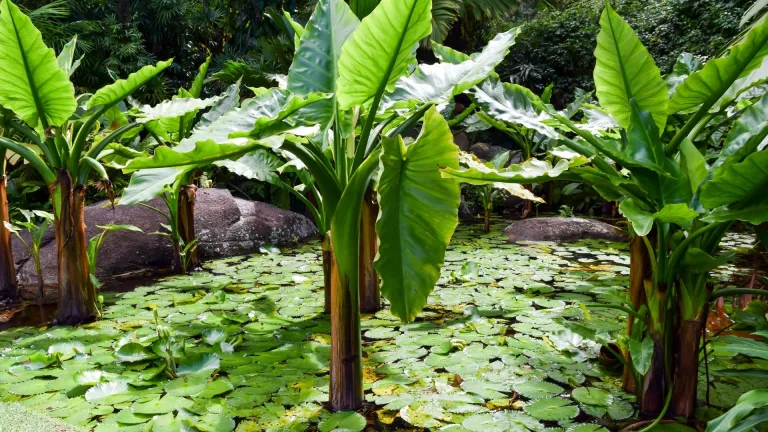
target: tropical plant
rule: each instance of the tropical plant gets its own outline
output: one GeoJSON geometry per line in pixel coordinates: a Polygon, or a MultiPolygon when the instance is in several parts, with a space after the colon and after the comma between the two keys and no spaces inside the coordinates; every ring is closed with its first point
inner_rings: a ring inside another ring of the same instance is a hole
{"type": "Polygon", "coordinates": [[[642,414],[661,417],[669,409],[673,415],[690,418],[695,411],[699,345],[709,303],[714,296],[743,294],[754,290],[715,290],[708,273],[728,260],[732,254],[717,254],[718,244],[732,223],[738,220],[758,225],[768,219],[767,203],[761,191],[768,180],[768,153],[759,146],[768,133],[765,115],[768,98],[755,86],[765,80],[765,71],[759,67],[767,53],[763,48],[768,42],[768,22],[756,26],[729,48],[725,56],[709,60],[702,68],[681,79],[677,87],[668,88],[652,58],[627,23],[607,4],[602,14],[596,52],[595,85],[601,108],[615,120],[614,132],[590,128],[588,123],[578,123],[532,95],[529,100],[547,113],[547,121],[526,117],[520,122],[538,121],[541,127],[551,127],[568,151],[555,150],[552,154],[564,158],[553,167],[526,163],[496,171],[444,169],[444,175],[475,183],[500,182],[524,183],[559,178],[589,184],[606,199],[620,201],[620,211],[630,221],[634,236],[631,249],[632,270],[630,286],[630,344],[627,357],[635,365],[628,369],[626,387],[639,390],[642,414]],[[712,157],[705,157],[696,145],[710,121],[725,114],[733,124],[723,139],[722,149],[712,157]],[[593,166],[582,165],[589,158],[593,166]]]}
{"type": "Polygon", "coordinates": [[[19,210],[25,220],[14,223],[3,221],[5,229],[16,236],[28,251],[34,263],[38,279],[38,296],[41,303],[44,298],[44,281],[41,267],[40,250],[42,242],[42,238],[53,219],[53,215],[49,213],[37,210],[33,211],[23,210],[19,210]],[[25,240],[21,228],[25,228],[31,235],[29,241],[25,240]]]}
{"type": "Polygon", "coordinates": [[[376,226],[379,248],[375,267],[382,280],[381,293],[391,302],[393,313],[404,321],[411,321],[426,303],[427,297],[438,279],[446,246],[458,222],[459,184],[441,178],[438,166],[458,168],[458,154],[448,124],[435,107],[445,105],[456,95],[485,79],[513,45],[516,29],[499,35],[480,53],[459,64],[420,65],[407,77],[419,41],[431,32],[430,0],[385,0],[361,22],[342,0],[321,0],[303,32],[288,78],[287,89],[255,89],[257,96],[194,134],[174,150],[159,146],[151,158],[133,159],[126,169],[171,168],[200,163],[238,159],[259,148],[272,147],[291,153],[313,175],[319,216],[330,228],[330,252],[336,264],[331,274],[331,404],[334,409],[358,409],[363,401],[361,340],[360,333],[360,224],[364,198],[378,170],[377,200],[381,208],[376,226]],[[421,135],[407,146],[400,135],[422,122],[421,135]]]}
{"type": "Polygon", "coordinates": [[[0,64],[6,72],[0,79],[0,105],[13,112],[22,122],[12,122],[27,143],[8,138],[0,138],[0,149],[16,153],[28,162],[48,186],[53,206],[54,226],[57,241],[59,304],[56,321],[63,324],[74,324],[94,319],[97,315],[96,292],[89,275],[84,215],[86,182],[92,172],[97,173],[103,186],[109,190],[110,184],[106,170],[99,160],[104,150],[139,124],[122,124],[119,110],[113,109],[118,103],[170,65],[171,61],[160,62],[155,66],[147,66],[125,79],[104,87],[89,97],[76,98],[69,74],[73,68],[72,51],[63,51],[58,60],[53,51],[44,44],[40,33],[28,18],[9,0],[0,3],[0,64]],[[101,122],[105,117],[113,119],[117,129],[100,131],[101,122]]]}
{"type": "MultiPolygon", "coordinates": [[[[490,215],[493,210],[495,200],[499,197],[506,193],[521,198],[530,202],[544,202],[542,199],[534,195],[530,190],[523,186],[518,184],[504,183],[500,182],[486,185],[476,186],[479,190],[480,201],[483,209],[484,221],[484,233],[490,232],[490,215]]],[[[478,167],[485,166],[497,170],[503,169],[509,161],[510,156],[510,152],[506,151],[498,154],[489,162],[484,163],[477,159],[477,157],[471,154],[463,152],[460,155],[460,165],[467,167],[478,167]]]]}

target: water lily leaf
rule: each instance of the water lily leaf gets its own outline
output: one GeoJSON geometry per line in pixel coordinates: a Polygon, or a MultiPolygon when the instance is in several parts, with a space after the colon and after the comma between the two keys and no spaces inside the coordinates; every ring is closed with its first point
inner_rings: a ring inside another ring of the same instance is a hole
{"type": "Polygon", "coordinates": [[[506,385],[478,380],[466,380],[461,383],[461,388],[470,393],[474,393],[488,400],[503,398],[507,396],[501,392],[509,391],[506,385]]]}
{"type": "Polygon", "coordinates": [[[191,375],[187,375],[168,382],[164,387],[166,393],[176,396],[192,396],[204,390],[208,384],[208,380],[206,376],[191,375]]]}
{"type": "Polygon", "coordinates": [[[330,432],[335,430],[344,431],[362,431],[365,427],[367,423],[365,418],[358,413],[351,411],[340,411],[333,414],[319,424],[318,429],[322,432],[330,432]]]}
{"type": "Polygon", "coordinates": [[[208,414],[199,418],[194,424],[195,428],[203,432],[228,432],[233,431],[236,425],[235,422],[232,418],[215,414],[208,414]]]}
{"type": "Polygon", "coordinates": [[[608,414],[612,420],[619,421],[627,419],[631,417],[634,413],[634,409],[632,405],[628,402],[622,399],[614,398],[614,401],[610,405],[607,410],[608,414]]]}
{"type": "Polygon", "coordinates": [[[122,424],[129,425],[142,424],[148,422],[153,417],[149,415],[134,414],[130,408],[124,408],[115,416],[115,420],[122,424]]]}
{"type": "Polygon", "coordinates": [[[531,416],[541,420],[556,421],[571,419],[576,417],[579,413],[578,407],[571,405],[569,400],[558,398],[544,398],[535,400],[523,407],[524,411],[531,416]]]}
{"type": "Polygon", "coordinates": [[[128,343],[123,345],[115,352],[115,356],[118,361],[130,363],[148,360],[156,358],[157,357],[142,345],[138,343],[128,343]]]}
{"type": "Polygon", "coordinates": [[[194,395],[196,399],[209,399],[232,390],[234,389],[234,385],[228,380],[221,378],[209,383],[208,383],[204,390],[194,395]]]}
{"type": "Polygon", "coordinates": [[[517,430],[527,430],[540,431],[544,429],[543,425],[535,419],[523,413],[511,411],[501,411],[495,413],[477,414],[466,418],[462,423],[462,427],[472,432],[505,432],[517,430]]]}
{"type": "Polygon", "coordinates": [[[179,375],[198,374],[196,373],[206,372],[210,375],[216,370],[220,368],[220,359],[218,355],[214,353],[209,353],[187,359],[178,367],[177,374],[179,375]]]}
{"type": "Polygon", "coordinates": [[[577,401],[586,405],[589,405],[603,407],[608,407],[613,401],[613,397],[611,394],[604,390],[592,387],[580,387],[573,390],[572,397],[577,401]]]}
{"type": "Polygon", "coordinates": [[[134,414],[145,414],[149,415],[164,414],[170,413],[176,410],[191,407],[194,403],[190,400],[182,397],[178,397],[170,395],[166,395],[143,403],[136,402],[131,407],[131,409],[134,414]]]}
{"type": "Polygon", "coordinates": [[[532,398],[541,398],[554,396],[558,395],[564,391],[564,389],[558,385],[542,381],[530,380],[532,381],[524,381],[514,384],[513,387],[515,391],[525,397],[532,398]]]}
{"type": "Polygon", "coordinates": [[[566,432],[608,432],[608,429],[595,424],[576,424],[569,426],[566,430],[566,432]]]}

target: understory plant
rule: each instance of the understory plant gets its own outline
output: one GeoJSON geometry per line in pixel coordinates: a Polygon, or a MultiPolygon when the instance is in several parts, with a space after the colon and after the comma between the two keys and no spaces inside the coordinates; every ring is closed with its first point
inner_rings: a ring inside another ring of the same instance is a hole
{"type": "Polygon", "coordinates": [[[119,231],[143,232],[141,229],[133,225],[126,225],[109,224],[102,226],[96,226],[103,231],[90,239],[88,243],[87,254],[90,274],[89,275],[92,283],[97,289],[97,298],[100,310],[103,304],[103,297],[98,292],[102,285],[96,276],[97,259],[104,242],[109,234],[119,231]]]}
{"type": "MultiPolygon", "coordinates": [[[[493,210],[494,204],[497,198],[503,197],[505,193],[526,200],[526,202],[537,202],[542,203],[544,200],[536,196],[527,188],[519,184],[497,182],[497,183],[478,186],[467,186],[478,188],[480,201],[483,208],[484,224],[484,233],[490,232],[490,216],[493,210]]],[[[509,161],[510,156],[510,152],[506,151],[494,156],[490,162],[483,163],[470,153],[462,152],[460,155],[460,165],[467,167],[478,167],[483,165],[497,170],[505,167],[509,161]]]]}
{"type": "Polygon", "coordinates": [[[41,266],[40,250],[42,242],[42,238],[54,218],[50,213],[37,210],[32,211],[24,210],[19,211],[25,219],[24,221],[10,222],[3,222],[5,230],[16,235],[19,240],[27,250],[34,264],[37,275],[37,280],[38,296],[41,303],[44,298],[44,281],[41,266]],[[22,234],[22,228],[26,229],[31,234],[28,242],[22,234]]]}
{"type": "Polygon", "coordinates": [[[620,201],[620,212],[632,223],[630,294],[626,308],[629,312],[629,341],[625,349],[627,368],[625,388],[638,391],[642,416],[659,419],[668,413],[676,417],[691,418],[695,413],[700,343],[712,296],[744,294],[755,290],[744,289],[716,291],[709,272],[725,263],[732,254],[717,252],[721,240],[733,222],[740,221],[757,225],[768,220],[768,201],[764,189],[768,181],[768,153],[761,144],[768,134],[768,99],[760,85],[768,77],[762,65],[768,50],[768,22],[759,23],[718,57],[665,81],[653,60],[628,24],[607,3],[600,21],[594,77],[600,107],[616,125],[598,128],[586,118],[579,122],[529,93],[530,103],[541,108],[545,116],[535,117],[517,111],[521,123],[536,123],[556,134],[560,146],[549,153],[558,161],[554,165],[531,161],[502,170],[445,168],[444,175],[473,183],[504,182],[522,183],[547,181],[555,178],[582,182],[594,188],[604,199],[620,201]],[[709,140],[719,135],[719,146],[714,154],[707,153],[709,140]]]}
{"type": "Polygon", "coordinates": [[[419,42],[431,32],[431,0],[385,0],[360,22],[343,0],[320,0],[302,35],[287,80],[287,88],[253,89],[256,97],[195,132],[176,148],[158,147],[152,157],[133,159],[126,170],[174,168],[217,161],[237,161],[262,148],[285,152],[310,172],[318,216],[330,230],[329,252],[335,263],[330,273],[331,333],[332,338],[330,392],[331,405],[334,410],[359,409],[363,402],[362,356],[360,327],[361,253],[361,216],[366,195],[373,189],[380,209],[375,228],[379,253],[374,266],[381,279],[381,294],[390,301],[392,313],[404,321],[412,321],[423,307],[439,276],[447,244],[458,222],[459,182],[441,178],[439,167],[458,168],[458,153],[448,124],[438,110],[446,107],[453,97],[487,78],[515,41],[516,29],[496,36],[484,50],[457,64],[418,65],[409,76],[419,42]],[[407,144],[401,135],[421,125],[419,137],[407,144]]]}
{"type": "Polygon", "coordinates": [[[97,174],[101,185],[110,192],[111,186],[107,173],[99,158],[108,145],[117,141],[138,124],[122,124],[116,105],[171,64],[167,61],[145,67],[126,78],[104,87],[91,95],[76,96],[69,76],[73,69],[73,51],[63,51],[58,60],[53,50],[44,44],[40,33],[29,19],[9,0],[0,2],[0,67],[5,71],[0,76],[0,105],[14,113],[19,121],[11,121],[19,139],[0,137],[0,150],[17,154],[32,166],[48,187],[53,208],[55,237],[57,246],[59,303],[56,320],[60,324],[75,324],[95,319],[98,314],[96,292],[90,278],[85,231],[85,187],[92,173],[97,174]],[[103,124],[109,125],[105,131],[101,130],[103,124]]]}

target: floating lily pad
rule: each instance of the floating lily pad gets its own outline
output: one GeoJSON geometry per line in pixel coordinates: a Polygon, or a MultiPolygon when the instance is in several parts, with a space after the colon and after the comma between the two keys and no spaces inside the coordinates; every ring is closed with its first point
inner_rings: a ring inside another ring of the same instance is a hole
{"type": "Polygon", "coordinates": [[[592,387],[580,387],[573,390],[572,397],[577,401],[586,405],[589,405],[603,407],[608,407],[613,401],[613,396],[604,390],[592,387]]]}
{"type": "Polygon", "coordinates": [[[333,414],[319,424],[318,428],[321,432],[342,431],[348,431],[355,432],[362,431],[365,427],[367,423],[365,418],[361,415],[353,411],[340,411],[333,414]]]}
{"type": "Polygon", "coordinates": [[[532,401],[524,406],[524,411],[531,416],[541,420],[556,421],[571,419],[576,417],[579,413],[578,407],[571,405],[569,400],[558,398],[543,398],[532,401]]]}
{"type": "Polygon", "coordinates": [[[558,395],[564,391],[564,389],[558,385],[543,381],[538,381],[533,380],[529,381],[523,381],[513,385],[514,391],[528,398],[532,398],[534,399],[554,396],[558,395]]]}

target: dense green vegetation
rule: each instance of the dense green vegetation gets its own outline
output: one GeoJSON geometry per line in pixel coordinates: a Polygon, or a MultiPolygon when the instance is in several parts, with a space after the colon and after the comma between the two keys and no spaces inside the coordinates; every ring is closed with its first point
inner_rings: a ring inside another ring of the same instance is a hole
{"type": "MultiPolygon", "coordinates": [[[[86,65],[76,51],[109,34],[103,30],[52,49],[72,28],[51,26],[64,2],[25,10],[4,0],[0,5],[0,79],[0,293],[11,302],[19,296],[10,234],[19,235],[40,272],[39,244],[49,222],[55,237],[58,283],[56,327],[14,329],[1,334],[0,395],[73,424],[101,430],[344,430],[420,428],[448,430],[596,431],[610,429],[687,431],[708,422],[708,431],[752,430],[768,417],[765,383],[768,318],[756,268],[749,283],[734,282],[732,262],[744,251],[761,260],[767,238],[768,94],[768,21],[761,0],[742,16],[742,3],[675,1],[647,10],[634,3],[592,5],[548,14],[528,26],[504,28],[471,55],[446,45],[464,25],[508,8],[504,1],[319,0],[301,23],[288,12],[265,11],[280,32],[271,45],[273,56],[250,45],[239,60],[219,63],[228,43],[240,37],[249,44],[263,33],[236,13],[232,2],[182,2],[171,14],[161,1],[134,11],[135,2],[118,2],[116,32],[151,34],[155,43],[136,42],[136,57],[108,79],[86,73],[100,88],[79,84],[77,75],[86,65]],[[194,214],[197,188],[208,186],[208,173],[226,171],[288,195],[311,214],[321,238],[318,244],[207,263],[200,272],[194,214]],[[465,228],[456,234],[462,186],[478,190],[488,234],[494,199],[509,195],[525,200],[521,217],[533,216],[533,204],[545,201],[534,186],[555,181],[590,189],[624,216],[630,244],[511,245],[465,228]],[[105,225],[94,239],[86,239],[86,189],[98,189],[113,204],[146,206],[166,217],[160,233],[171,240],[174,277],[124,294],[101,293],[95,270],[106,235],[117,230],[142,231],[131,225],[105,225]],[[552,84],[535,90],[504,80],[508,55],[524,36],[561,63],[574,54],[582,65],[555,71],[581,80],[588,65],[591,83],[560,100],[552,84]],[[8,206],[5,174],[9,166],[35,176],[48,194],[51,214],[8,206]],[[459,150],[454,135],[501,132],[517,151],[494,154],[486,162],[459,150]],[[599,22],[578,28],[590,43],[574,48],[536,33],[567,19],[569,25],[589,22],[599,8],[599,22]],[[431,48],[437,63],[419,62],[425,54],[431,48]],[[159,196],[166,208],[152,208],[146,203],[159,196]],[[164,37],[156,30],[175,18],[164,37]],[[721,299],[739,299],[726,310],[721,299]],[[678,52],[689,48],[710,58],[678,52]],[[129,183],[116,190],[113,179],[129,183]],[[690,31],[693,19],[705,23],[690,31]]],[[[115,18],[109,13],[87,24],[115,18]]]]}

